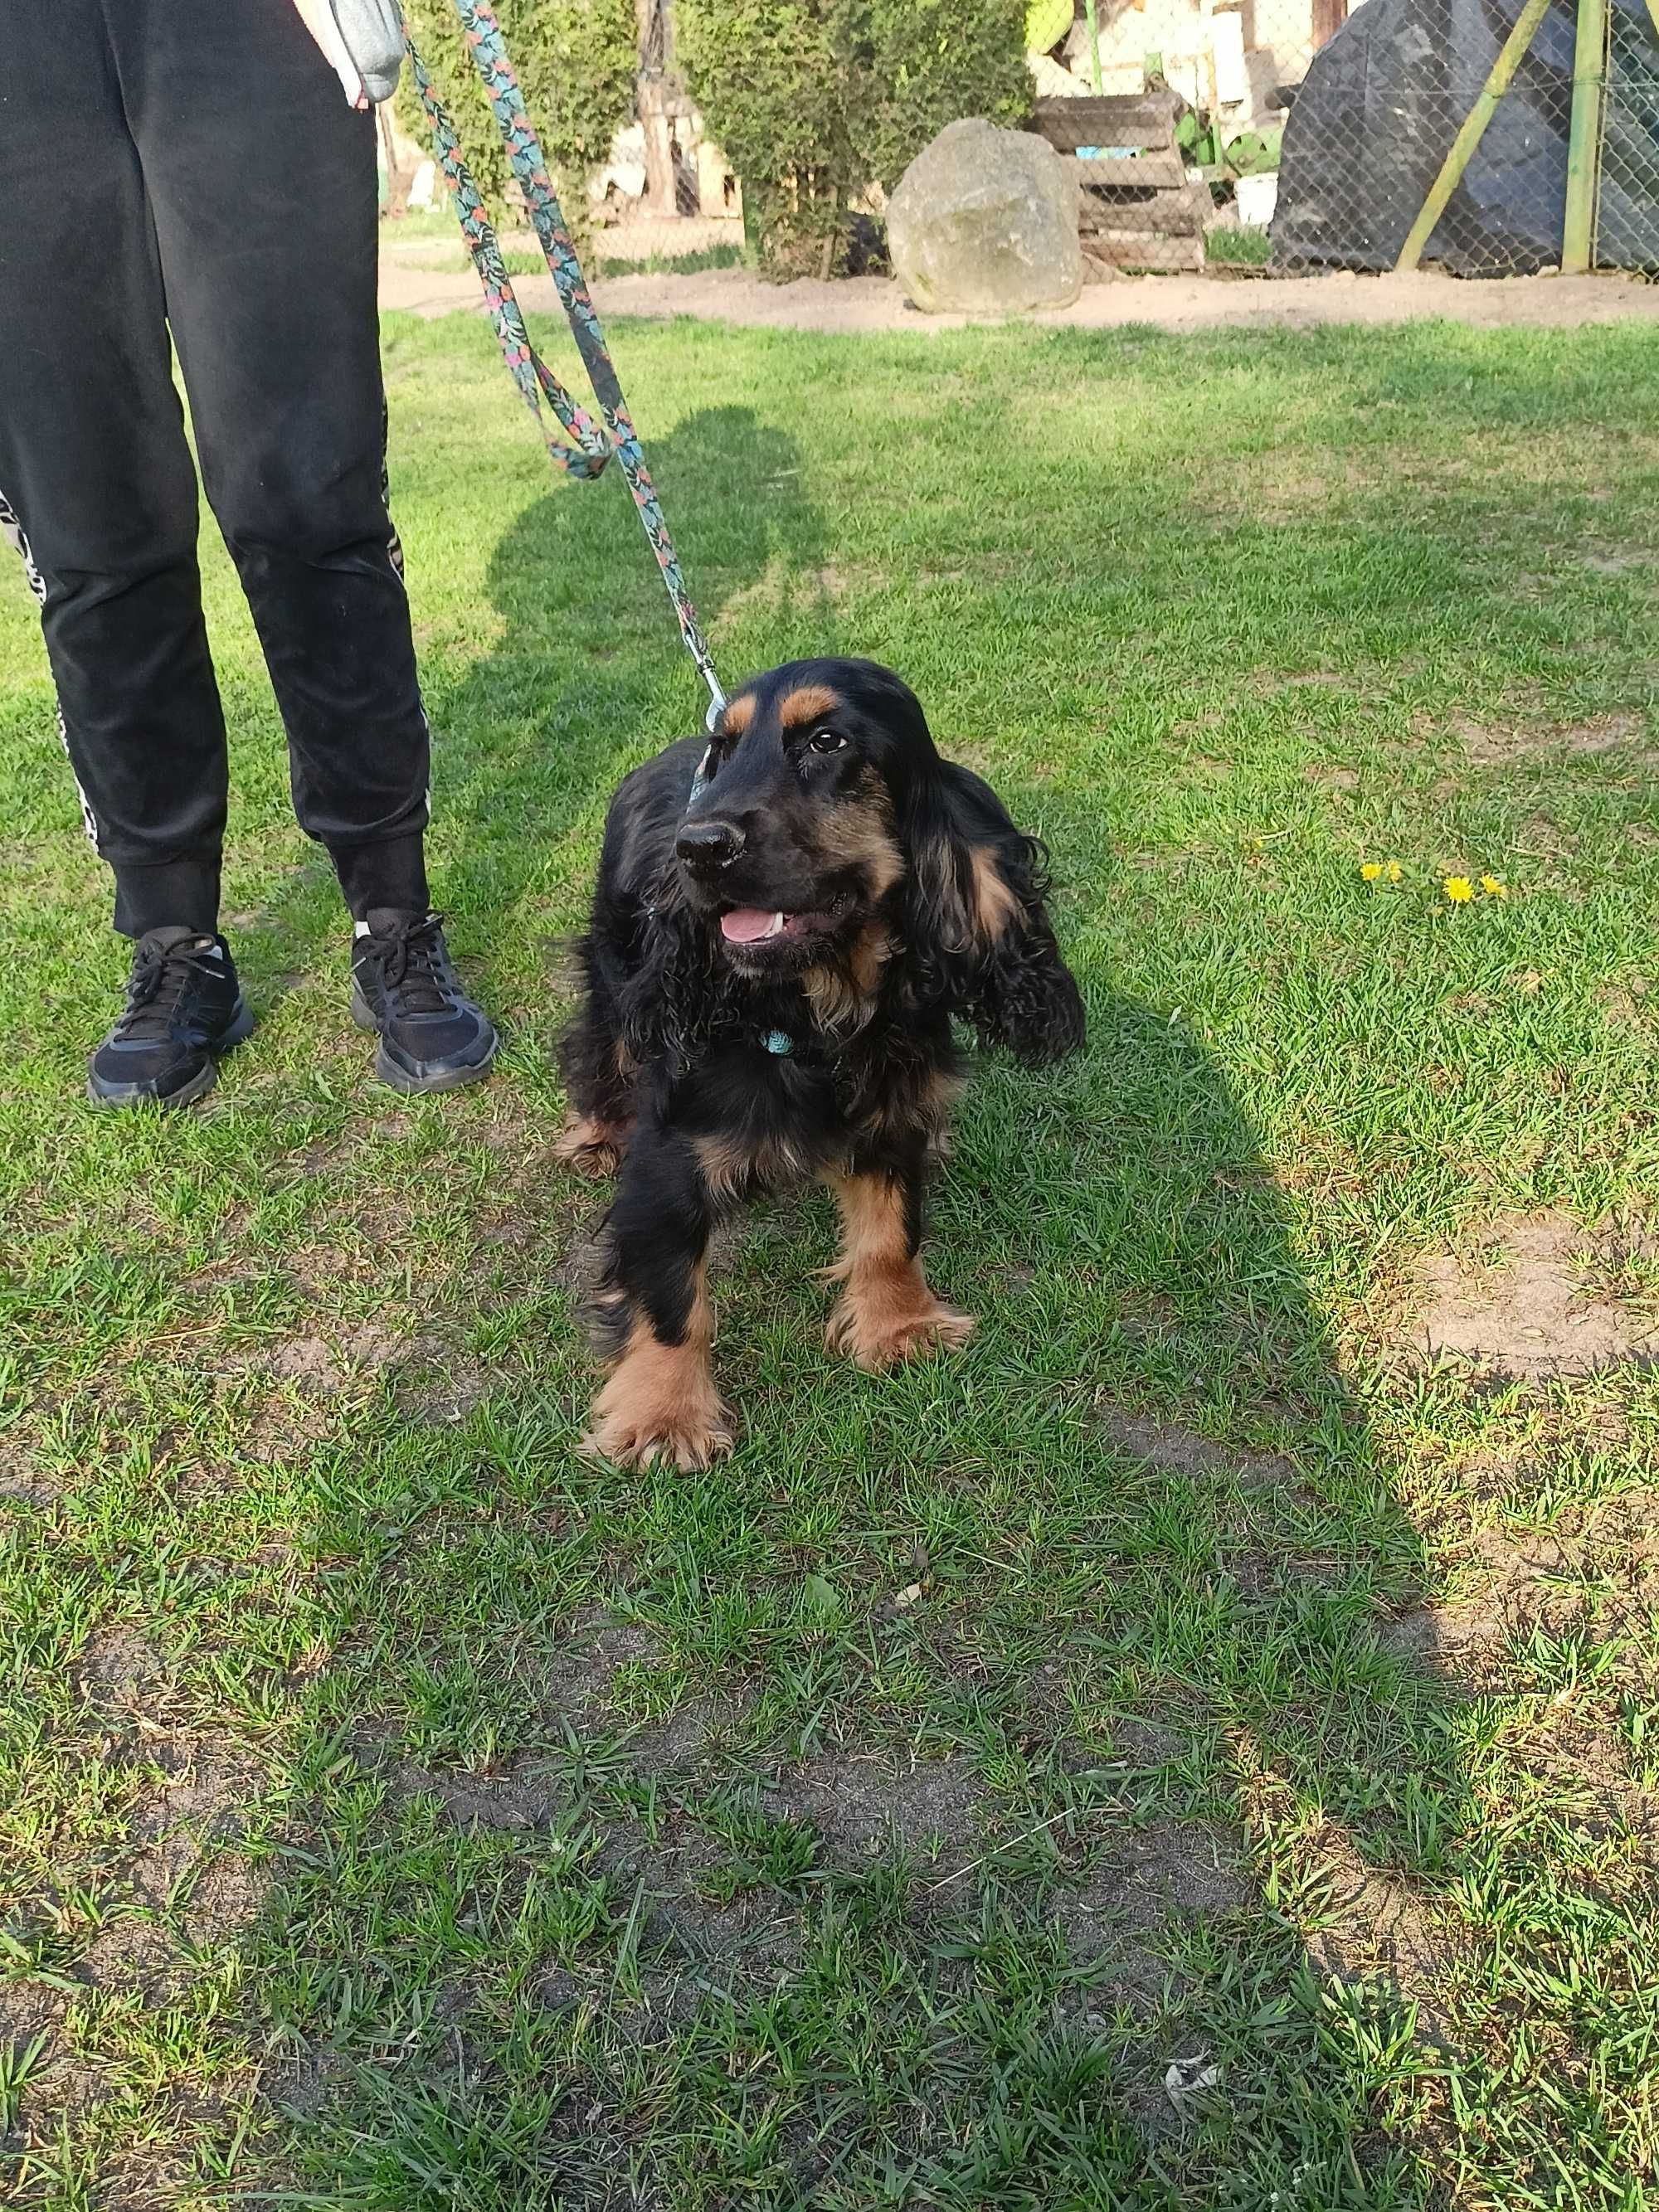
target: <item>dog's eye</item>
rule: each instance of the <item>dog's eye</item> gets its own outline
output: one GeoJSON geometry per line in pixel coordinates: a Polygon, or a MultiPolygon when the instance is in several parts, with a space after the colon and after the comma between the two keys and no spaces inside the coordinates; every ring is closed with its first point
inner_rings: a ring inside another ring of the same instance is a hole
{"type": "Polygon", "coordinates": [[[823,754],[832,754],[844,749],[847,743],[846,738],[824,726],[812,732],[808,742],[810,748],[816,752],[823,754]]]}

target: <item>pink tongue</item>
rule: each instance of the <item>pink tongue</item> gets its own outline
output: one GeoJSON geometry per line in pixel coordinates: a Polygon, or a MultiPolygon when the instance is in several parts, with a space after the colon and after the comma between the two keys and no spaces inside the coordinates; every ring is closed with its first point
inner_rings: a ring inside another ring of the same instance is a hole
{"type": "Polygon", "coordinates": [[[724,914],[720,920],[722,935],[727,941],[740,944],[750,944],[765,938],[771,929],[775,913],[756,909],[737,908],[724,914]]]}

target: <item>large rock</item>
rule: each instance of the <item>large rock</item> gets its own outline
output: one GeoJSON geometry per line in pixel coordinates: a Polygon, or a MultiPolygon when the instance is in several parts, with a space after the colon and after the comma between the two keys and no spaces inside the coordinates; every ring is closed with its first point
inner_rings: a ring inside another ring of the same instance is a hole
{"type": "Polygon", "coordinates": [[[1009,313],[1068,305],[1077,299],[1083,282],[1076,188],[1071,164],[1035,135],[998,128],[982,118],[969,118],[949,124],[909,166],[888,204],[889,247],[896,274],[908,298],[925,312],[1009,313]]]}

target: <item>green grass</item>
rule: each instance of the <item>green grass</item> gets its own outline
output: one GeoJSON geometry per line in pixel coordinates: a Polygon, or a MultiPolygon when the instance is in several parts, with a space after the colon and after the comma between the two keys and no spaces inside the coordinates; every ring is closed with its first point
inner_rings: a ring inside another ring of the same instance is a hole
{"type": "Polygon", "coordinates": [[[1205,231],[1205,258],[1207,264],[1250,267],[1266,267],[1272,258],[1272,244],[1267,227],[1259,225],[1217,225],[1205,231]]]}
{"type": "Polygon", "coordinates": [[[409,1104],[375,1089],[343,1006],[344,933],[325,868],[290,823],[281,735],[233,577],[214,544],[204,584],[235,744],[226,914],[261,1025],[204,1110],[176,1121],[94,1118],[78,1086],[119,975],[100,867],[82,846],[21,578],[0,568],[4,1259],[0,1310],[0,2185],[23,2206],[877,2208],[1643,2207],[1656,2204],[1656,1382],[1638,1363],[1583,1381],[1486,1382],[1408,1357],[1413,1263],[1518,1212],[1625,1224],[1604,1291],[1632,1328],[1653,1319],[1655,784],[1659,400],[1647,332],[970,333],[859,343],[686,325],[618,327],[619,365],[727,677],[811,649],[872,653],[916,684],[942,744],[981,767],[1054,852],[1060,925],[1091,1001],[1089,1053],[1042,1078],[981,1066],[934,1206],[933,1273],[982,1324],[961,1359],[870,1381],[817,1348],[831,1223],[817,1197],[755,1212],[718,1273],[719,1369],[744,1423],[738,1453],[707,1477],[622,1476],[576,1457],[591,1371],[571,1326],[571,1267],[597,1203],[553,1169],[559,939],[579,918],[607,795],[623,769],[696,720],[697,690],[621,488],[552,485],[485,330],[465,318],[388,327],[394,485],[437,744],[435,878],[459,954],[508,1037],[498,1079],[476,1093],[409,1104]],[[1486,871],[1510,890],[1454,908],[1440,880],[1486,871]]]}
{"type": "MultiPolygon", "coordinates": [[[[600,247],[596,253],[597,273],[604,277],[640,274],[653,276],[693,274],[742,267],[745,258],[742,247],[728,243],[678,254],[652,253],[641,259],[605,254],[600,247]]],[[[544,260],[532,263],[532,272],[545,269],[544,260]]]]}

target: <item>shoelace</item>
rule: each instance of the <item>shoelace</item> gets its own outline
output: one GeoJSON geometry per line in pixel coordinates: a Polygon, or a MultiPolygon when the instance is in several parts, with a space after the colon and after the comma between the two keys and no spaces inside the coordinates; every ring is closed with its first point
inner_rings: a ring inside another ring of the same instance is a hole
{"type": "Polygon", "coordinates": [[[385,991],[400,993],[401,1011],[407,1013],[439,1013],[449,1011],[451,1002],[447,956],[441,933],[444,916],[435,913],[369,940],[368,957],[376,963],[385,991]]]}
{"type": "Polygon", "coordinates": [[[167,1036],[192,981],[210,979],[213,972],[205,956],[214,949],[212,939],[205,937],[176,943],[169,946],[144,945],[137,952],[126,988],[126,1006],[113,1034],[122,1041],[147,1042],[162,1040],[167,1036]]]}

